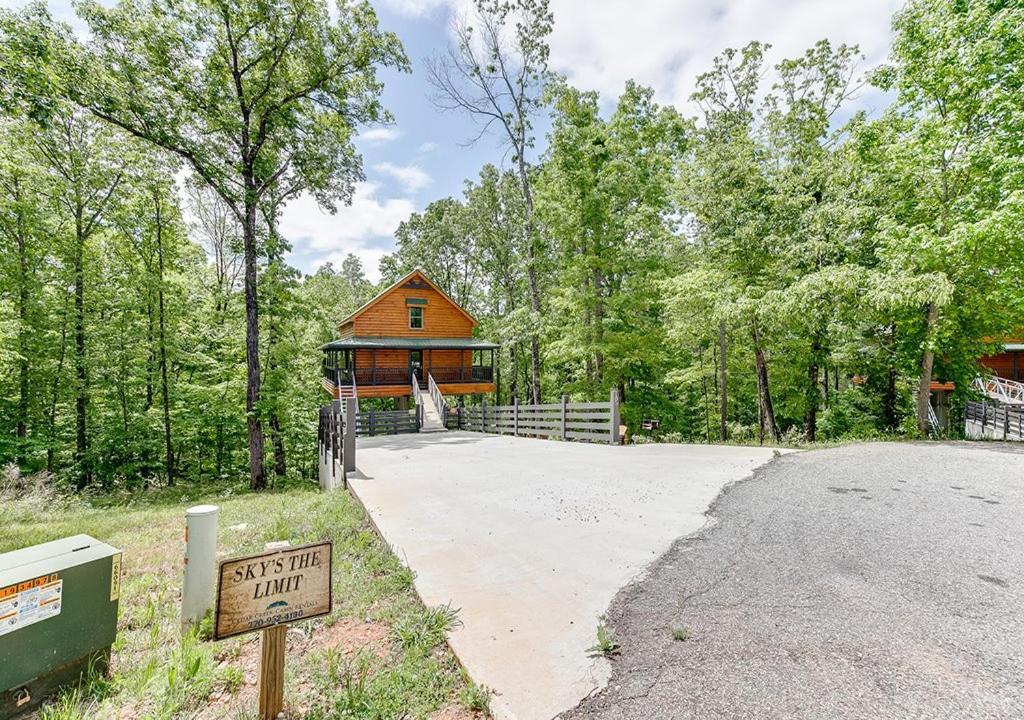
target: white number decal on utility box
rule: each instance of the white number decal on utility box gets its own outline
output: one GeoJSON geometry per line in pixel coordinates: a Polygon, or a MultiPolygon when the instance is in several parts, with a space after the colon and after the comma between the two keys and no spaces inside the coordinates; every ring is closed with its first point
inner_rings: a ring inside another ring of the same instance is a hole
{"type": "Polygon", "coordinates": [[[63,580],[55,573],[5,587],[0,589],[0,636],[32,624],[60,614],[63,580]]]}

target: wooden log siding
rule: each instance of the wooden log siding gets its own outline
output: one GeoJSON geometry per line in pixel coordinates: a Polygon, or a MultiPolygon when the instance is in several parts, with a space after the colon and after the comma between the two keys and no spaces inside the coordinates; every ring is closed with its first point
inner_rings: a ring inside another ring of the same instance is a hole
{"type": "Polygon", "coordinates": [[[399,287],[386,294],[353,320],[339,326],[339,337],[364,336],[409,337],[472,337],[473,321],[455,305],[431,288],[427,287],[417,288],[399,287]],[[423,309],[423,329],[410,329],[407,299],[422,299],[427,301],[425,305],[415,305],[423,309]]]}
{"type": "Polygon", "coordinates": [[[617,393],[613,390],[609,402],[570,403],[563,397],[562,402],[536,405],[515,404],[502,406],[481,405],[463,408],[452,424],[456,427],[472,431],[565,440],[578,440],[616,444],[620,443],[618,422],[619,412],[617,393]]]}
{"type": "Polygon", "coordinates": [[[421,423],[418,411],[366,411],[356,414],[356,436],[365,437],[380,435],[387,435],[419,432],[421,423]]]}

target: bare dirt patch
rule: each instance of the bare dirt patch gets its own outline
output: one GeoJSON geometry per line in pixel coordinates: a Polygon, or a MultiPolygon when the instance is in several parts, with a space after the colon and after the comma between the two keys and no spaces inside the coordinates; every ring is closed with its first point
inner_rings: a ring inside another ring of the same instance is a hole
{"type": "MultiPolygon", "coordinates": [[[[380,657],[386,657],[391,649],[388,626],[383,623],[344,618],[328,623],[318,623],[309,628],[290,628],[287,634],[286,662],[293,668],[305,668],[305,656],[319,650],[333,649],[347,656],[364,649],[380,657]]],[[[195,717],[210,720],[256,706],[260,656],[260,634],[254,634],[239,647],[227,648],[214,657],[219,661],[218,670],[223,672],[232,667],[240,668],[244,678],[237,688],[231,689],[222,685],[211,692],[208,705],[195,717]]],[[[298,697],[308,697],[311,685],[308,673],[300,671],[294,679],[298,697]]],[[[308,706],[289,708],[290,716],[299,717],[309,710],[308,706]]]]}

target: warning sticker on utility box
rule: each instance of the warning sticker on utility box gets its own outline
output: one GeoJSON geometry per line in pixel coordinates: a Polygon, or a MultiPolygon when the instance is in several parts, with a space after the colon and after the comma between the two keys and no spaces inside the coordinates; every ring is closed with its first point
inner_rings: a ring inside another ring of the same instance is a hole
{"type": "Polygon", "coordinates": [[[55,573],[5,587],[0,588],[0,636],[60,614],[61,608],[63,580],[55,573]]]}

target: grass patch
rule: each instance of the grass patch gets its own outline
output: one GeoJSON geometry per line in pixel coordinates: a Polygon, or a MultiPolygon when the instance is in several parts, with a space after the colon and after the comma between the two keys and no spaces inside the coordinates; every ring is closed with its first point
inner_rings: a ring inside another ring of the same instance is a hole
{"type": "Polygon", "coordinates": [[[459,694],[459,702],[465,709],[475,712],[485,712],[488,710],[491,692],[485,685],[478,685],[467,676],[464,678],[465,684],[459,694]]]}
{"type": "Polygon", "coordinates": [[[419,611],[413,611],[397,621],[391,628],[392,636],[396,643],[408,651],[422,655],[430,652],[444,642],[446,634],[460,625],[457,611],[447,605],[419,611]]]}
{"type": "Polygon", "coordinates": [[[690,638],[691,634],[688,627],[672,627],[672,636],[675,641],[684,642],[690,638]]]}
{"type": "Polygon", "coordinates": [[[620,644],[617,639],[613,629],[608,625],[606,619],[602,617],[599,621],[596,633],[596,642],[594,646],[588,648],[588,652],[606,656],[606,657],[618,654],[620,649],[620,644]]]}
{"type": "Polygon", "coordinates": [[[38,713],[39,720],[75,720],[79,718],[158,719],[255,717],[255,676],[259,653],[258,633],[210,643],[208,622],[182,638],[180,622],[184,513],[188,506],[207,501],[220,506],[219,552],[222,558],[259,552],[267,541],[286,540],[296,546],[323,539],[333,540],[334,610],[330,616],[295,624],[300,633],[289,633],[286,692],[290,718],[424,718],[459,701],[471,686],[445,644],[445,633],[458,625],[457,611],[449,607],[423,608],[412,588],[413,575],[375,535],[360,507],[346,492],[326,494],[305,486],[252,494],[232,485],[198,491],[194,488],[88,497],[4,499],[0,506],[0,553],[83,532],[123,550],[123,577],[118,636],[114,645],[110,678],[97,676],[55,697],[38,713]]]}

